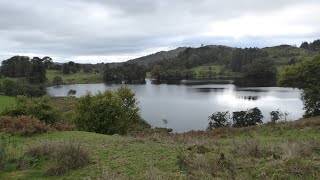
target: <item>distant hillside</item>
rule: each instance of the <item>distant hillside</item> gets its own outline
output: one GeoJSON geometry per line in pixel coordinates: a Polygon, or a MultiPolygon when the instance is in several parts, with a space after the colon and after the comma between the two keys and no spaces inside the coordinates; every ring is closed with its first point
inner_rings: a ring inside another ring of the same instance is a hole
{"type": "Polygon", "coordinates": [[[132,60],[126,61],[129,63],[136,63],[140,65],[143,65],[154,62],[159,60],[170,59],[177,57],[180,52],[182,52],[188,48],[184,47],[180,47],[178,48],[173,50],[167,51],[161,51],[154,54],[152,54],[138,58],[132,60]]]}
{"type": "Polygon", "coordinates": [[[274,59],[276,63],[280,65],[284,65],[288,64],[291,60],[297,61],[306,59],[311,58],[317,55],[319,55],[319,52],[313,51],[293,46],[287,45],[279,45],[281,46],[267,47],[262,49],[267,52],[268,52],[269,56],[270,57],[274,59]]]}

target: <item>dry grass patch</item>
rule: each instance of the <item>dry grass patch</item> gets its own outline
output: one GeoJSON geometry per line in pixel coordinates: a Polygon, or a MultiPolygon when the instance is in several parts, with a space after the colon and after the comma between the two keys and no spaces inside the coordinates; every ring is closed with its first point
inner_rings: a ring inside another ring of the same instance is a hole
{"type": "Polygon", "coordinates": [[[62,175],[71,170],[77,169],[86,166],[90,161],[90,157],[89,152],[81,147],[80,144],[76,144],[71,142],[55,143],[51,143],[45,142],[33,147],[30,147],[28,151],[27,150],[27,155],[34,157],[40,157],[45,159],[49,159],[51,162],[48,168],[46,169],[45,174],[51,176],[62,175]]]}
{"type": "Polygon", "coordinates": [[[44,123],[35,118],[30,117],[28,116],[12,117],[2,116],[4,117],[0,117],[0,132],[3,132],[16,135],[26,136],[30,136],[35,134],[39,134],[48,132],[52,129],[44,123]]]}

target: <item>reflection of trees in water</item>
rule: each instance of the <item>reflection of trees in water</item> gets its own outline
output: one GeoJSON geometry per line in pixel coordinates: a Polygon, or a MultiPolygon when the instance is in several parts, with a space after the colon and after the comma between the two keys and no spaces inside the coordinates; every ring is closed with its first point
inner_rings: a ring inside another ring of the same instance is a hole
{"type": "Polygon", "coordinates": [[[234,84],[237,86],[242,87],[273,87],[277,85],[277,82],[275,78],[237,78],[234,80],[234,84]]]}
{"type": "Polygon", "coordinates": [[[257,96],[238,96],[237,99],[247,100],[251,101],[255,101],[259,99],[259,97],[257,96]]]}
{"type": "Polygon", "coordinates": [[[201,92],[221,92],[225,90],[225,88],[195,88],[196,91],[201,92]]]}

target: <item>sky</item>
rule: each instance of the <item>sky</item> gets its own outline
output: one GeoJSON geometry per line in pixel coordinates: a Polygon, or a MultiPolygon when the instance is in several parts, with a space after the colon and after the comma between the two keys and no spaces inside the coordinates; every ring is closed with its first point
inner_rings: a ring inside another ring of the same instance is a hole
{"type": "Polygon", "coordinates": [[[53,0],[0,0],[0,61],[16,55],[36,56],[40,57],[49,56],[56,62],[74,61],[80,63],[120,62],[164,50],[168,50],[183,46],[192,47],[198,47],[202,44],[207,45],[225,45],[235,47],[264,47],[285,44],[300,46],[303,41],[310,42],[320,37],[320,0],[314,0],[214,0],[53,0]]]}

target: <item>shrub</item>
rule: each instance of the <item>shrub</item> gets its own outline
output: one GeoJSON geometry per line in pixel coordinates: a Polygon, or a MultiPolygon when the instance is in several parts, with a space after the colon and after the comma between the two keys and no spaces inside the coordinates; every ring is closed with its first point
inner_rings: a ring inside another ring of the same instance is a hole
{"type": "Polygon", "coordinates": [[[4,117],[0,117],[0,131],[3,132],[12,134],[17,135],[26,136],[30,136],[36,134],[44,133],[50,131],[48,130],[52,130],[44,123],[39,121],[38,119],[26,116],[13,117],[9,117],[3,116],[4,117]]]}
{"type": "Polygon", "coordinates": [[[193,154],[181,152],[182,153],[179,153],[177,158],[178,160],[177,164],[182,171],[186,171],[188,174],[188,179],[217,179],[217,177],[221,177],[221,179],[235,179],[234,175],[235,175],[234,165],[232,164],[230,160],[228,160],[222,152],[219,156],[212,156],[212,154],[206,156],[205,154],[193,154]]]}
{"type": "Polygon", "coordinates": [[[16,117],[24,115],[29,116],[31,116],[37,118],[42,121],[48,124],[52,124],[58,120],[59,116],[56,109],[53,106],[50,102],[48,98],[44,97],[42,98],[38,98],[30,99],[24,96],[18,96],[16,100],[16,104],[5,109],[2,113],[2,115],[7,116],[11,116],[16,117]]]}
{"type": "Polygon", "coordinates": [[[229,124],[228,120],[230,116],[229,112],[228,111],[226,112],[217,112],[213,114],[210,116],[209,117],[209,122],[210,120],[209,125],[207,129],[208,129],[208,130],[216,128],[227,127],[229,126],[229,124]]]}
{"type": "Polygon", "coordinates": [[[233,112],[233,126],[236,127],[242,127],[255,126],[255,125],[263,123],[262,121],[263,117],[262,113],[258,108],[254,108],[246,111],[243,111],[233,112]]]}
{"type": "Polygon", "coordinates": [[[270,112],[271,120],[272,123],[274,124],[282,118],[283,114],[281,111],[278,110],[270,112]]]}
{"type": "Polygon", "coordinates": [[[5,144],[0,141],[0,171],[3,169],[6,163],[7,159],[6,149],[5,144]]]}
{"type": "Polygon", "coordinates": [[[52,126],[55,130],[62,131],[72,131],[76,130],[75,126],[73,124],[58,122],[56,124],[55,122],[52,126]]]}
{"type": "Polygon", "coordinates": [[[55,143],[43,142],[39,144],[34,146],[29,147],[26,153],[29,156],[39,158],[43,158],[48,159],[52,158],[53,154],[58,150],[56,149],[60,149],[62,145],[62,143],[55,143]]]}
{"type": "Polygon", "coordinates": [[[75,144],[70,142],[65,144],[59,148],[58,148],[56,153],[54,154],[53,163],[46,171],[47,176],[48,175],[61,175],[69,171],[70,170],[77,169],[86,166],[89,162],[90,158],[88,152],[82,148],[79,144],[75,144]]]}
{"type": "Polygon", "coordinates": [[[263,156],[264,154],[264,147],[262,147],[262,145],[256,141],[252,140],[253,141],[246,141],[242,143],[234,143],[233,146],[233,151],[240,155],[241,156],[246,157],[250,157],[259,158],[263,156]]]}
{"type": "Polygon", "coordinates": [[[105,134],[126,134],[128,130],[141,122],[141,119],[138,106],[137,105],[137,101],[134,94],[130,89],[125,87],[122,87],[115,91],[106,91],[102,93],[100,92],[96,95],[92,95],[89,93],[79,99],[76,108],[76,120],[75,122],[78,128],[82,130],[105,134]]]}

